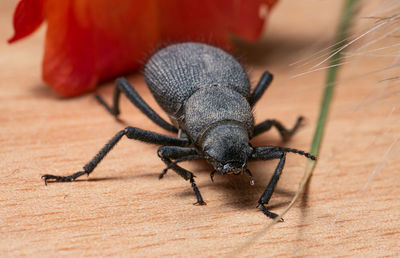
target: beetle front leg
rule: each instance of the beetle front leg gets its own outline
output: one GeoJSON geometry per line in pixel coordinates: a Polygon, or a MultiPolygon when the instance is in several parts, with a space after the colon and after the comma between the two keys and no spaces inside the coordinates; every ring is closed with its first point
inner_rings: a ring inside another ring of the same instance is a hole
{"type": "MultiPolygon", "coordinates": [[[[255,153],[250,160],[263,160],[276,159],[280,159],[272,177],[265,190],[259,199],[257,207],[261,207],[264,214],[268,217],[272,218],[276,218],[278,215],[272,212],[268,211],[265,205],[267,205],[273,193],[282,172],[285,162],[286,156],[285,152],[280,151],[268,152],[257,152],[257,149],[261,150],[261,148],[256,148],[255,153]]],[[[266,150],[263,147],[262,150],[266,150]]]]}
{"type": "Polygon", "coordinates": [[[187,146],[189,143],[189,141],[185,139],[176,138],[137,128],[132,127],[128,127],[116,134],[97,154],[92,160],[83,167],[83,171],[80,171],[68,176],[59,176],[48,174],[43,175],[42,177],[46,185],[48,180],[51,180],[63,182],[67,182],[72,181],[85,174],[89,175],[114,146],[119,142],[121,138],[125,135],[130,139],[134,139],[149,143],[164,145],[187,146]]]}
{"type": "Polygon", "coordinates": [[[158,155],[167,166],[167,167],[160,175],[160,180],[165,175],[169,167],[175,171],[179,175],[185,179],[190,181],[192,188],[196,196],[197,201],[194,205],[206,205],[196,184],[194,180],[195,175],[191,172],[173,163],[170,159],[178,159],[186,157],[190,157],[188,160],[193,159],[200,158],[195,148],[185,148],[174,146],[164,146],[159,148],[158,155]],[[196,157],[192,159],[191,157],[196,157]]]}

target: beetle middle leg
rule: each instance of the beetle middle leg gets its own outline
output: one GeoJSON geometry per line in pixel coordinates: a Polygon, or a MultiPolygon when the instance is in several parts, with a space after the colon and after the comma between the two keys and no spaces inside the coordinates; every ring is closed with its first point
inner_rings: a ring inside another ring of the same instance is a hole
{"type": "Polygon", "coordinates": [[[175,164],[171,159],[183,159],[186,157],[188,158],[184,160],[189,160],[205,158],[197,154],[196,148],[186,148],[175,146],[161,146],[158,151],[158,155],[167,166],[160,175],[160,180],[164,176],[169,168],[173,169],[176,173],[185,179],[190,181],[191,185],[196,196],[197,201],[194,205],[206,205],[196,184],[195,185],[194,177],[195,177],[193,173],[175,164]]]}
{"type": "Polygon", "coordinates": [[[275,120],[266,120],[263,122],[259,124],[254,127],[254,133],[253,137],[254,137],[262,133],[268,131],[273,125],[278,130],[283,140],[285,141],[289,140],[292,135],[294,135],[300,126],[304,118],[301,115],[297,120],[294,126],[290,129],[288,129],[282,125],[279,121],[275,120]]]}
{"type": "Polygon", "coordinates": [[[124,93],[129,100],[157,125],[166,130],[174,133],[178,132],[177,128],[167,122],[156,113],[140,96],[132,86],[126,78],[121,77],[116,80],[116,84],[113,97],[113,105],[109,106],[104,100],[103,98],[96,94],[96,98],[112,115],[117,116],[120,114],[119,105],[120,96],[121,92],[124,93]]]}
{"type": "Polygon", "coordinates": [[[48,174],[42,176],[46,184],[48,180],[52,180],[56,181],[67,182],[72,181],[85,174],[89,175],[101,161],[111,150],[120,140],[124,135],[130,139],[134,139],[149,143],[157,144],[162,145],[185,146],[189,145],[190,143],[187,139],[179,138],[172,137],[141,129],[132,127],[128,127],[116,134],[92,159],[92,160],[83,167],[83,171],[79,171],[71,175],[67,176],[59,176],[48,174]]]}

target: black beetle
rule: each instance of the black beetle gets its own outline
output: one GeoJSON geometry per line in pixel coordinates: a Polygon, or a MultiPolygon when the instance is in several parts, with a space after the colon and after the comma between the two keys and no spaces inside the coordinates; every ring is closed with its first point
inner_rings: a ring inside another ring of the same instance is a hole
{"type": "Polygon", "coordinates": [[[275,120],[267,120],[255,126],[252,108],[266,90],[273,77],[268,71],[264,73],[254,90],[250,93],[250,84],[248,76],[241,64],[231,55],[220,49],[206,44],[191,42],[171,45],[156,52],[146,64],[144,73],[146,82],[156,100],[168,115],[173,125],[162,119],[137,93],[125,78],[117,78],[112,107],[106,104],[101,97],[95,96],[114,117],[119,115],[119,100],[121,91],[136,106],[155,123],[168,131],[179,134],[177,138],[133,127],[128,127],[117,133],[82,170],[69,176],[42,175],[46,184],[48,180],[61,181],[72,181],[84,174],[89,175],[99,163],[124,135],[131,139],[136,139],[144,142],[162,145],[158,150],[158,154],[167,166],[160,175],[161,179],[170,168],[190,182],[197,199],[195,204],[204,205],[205,203],[195,183],[193,173],[179,166],[178,163],[186,160],[203,159],[207,160],[214,168],[210,175],[212,181],[214,173],[238,175],[245,172],[250,178],[250,183],[254,184],[253,178],[247,167],[247,162],[259,160],[279,159],[279,162],[266,189],[259,199],[258,204],[266,216],[273,218],[278,215],[267,210],[265,206],[270,199],[284,166],[286,152],[291,152],[303,155],[314,160],[315,157],[301,150],[274,146],[254,147],[249,142],[252,138],[268,130],[273,126],[277,128],[283,139],[287,140],[295,133],[303,117],[299,117],[293,128],[289,130],[275,120]]]}

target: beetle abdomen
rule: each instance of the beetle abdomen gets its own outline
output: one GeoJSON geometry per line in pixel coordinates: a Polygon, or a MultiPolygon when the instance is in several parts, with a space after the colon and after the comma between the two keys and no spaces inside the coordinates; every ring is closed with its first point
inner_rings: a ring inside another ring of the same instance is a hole
{"type": "Polygon", "coordinates": [[[198,89],[204,86],[221,85],[230,88],[248,98],[250,91],[250,83],[247,74],[241,65],[237,62],[233,56],[218,48],[200,43],[182,43],[169,46],[159,51],[151,57],[145,67],[145,80],[155,98],[161,107],[171,116],[176,116],[186,100],[198,89]]]}

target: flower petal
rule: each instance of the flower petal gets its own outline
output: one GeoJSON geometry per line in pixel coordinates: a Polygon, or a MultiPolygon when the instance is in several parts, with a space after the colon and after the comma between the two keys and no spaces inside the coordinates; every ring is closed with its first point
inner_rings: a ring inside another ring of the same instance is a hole
{"type": "Polygon", "coordinates": [[[155,8],[154,1],[141,1],[119,0],[118,5],[108,0],[98,0],[94,3],[90,0],[72,0],[66,1],[46,0],[46,19],[48,23],[45,51],[43,63],[43,79],[61,95],[69,97],[93,90],[100,80],[108,79],[136,69],[140,67],[143,54],[149,51],[156,43],[158,39],[158,34],[155,28],[157,20],[151,16],[155,8]]]}
{"type": "Polygon", "coordinates": [[[266,15],[260,16],[260,10],[267,12],[275,4],[276,0],[217,0],[188,1],[180,0],[159,0],[160,29],[163,40],[175,42],[187,39],[196,39],[202,41],[212,41],[218,44],[230,44],[230,33],[249,41],[254,41],[258,39],[261,33],[266,15]]]}
{"type": "Polygon", "coordinates": [[[14,13],[13,19],[14,33],[13,37],[8,40],[9,44],[16,41],[27,36],[36,30],[40,26],[44,19],[43,8],[43,0],[20,0],[18,3],[14,13]]]}

